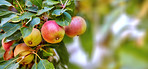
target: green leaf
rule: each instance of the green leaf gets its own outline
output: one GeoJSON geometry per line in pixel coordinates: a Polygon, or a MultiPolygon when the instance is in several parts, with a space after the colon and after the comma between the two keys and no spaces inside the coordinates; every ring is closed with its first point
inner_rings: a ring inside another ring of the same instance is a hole
{"type": "Polygon", "coordinates": [[[5,69],[18,69],[19,67],[19,63],[14,63],[12,64],[5,69]]]}
{"type": "Polygon", "coordinates": [[[35,7],[28,7],[24,9],[27,10],[31,12],[37,12],[38,9],[35,7]]]}
{"type": "Polygon", "coordinates": [[[5,38],[5,42],[8,42],[13,40],[17,40],[21,38],[21,36],[22,36],[20,31],[17,31],[10,36],[5,38]]]}
{"type": "Polygon", "coordinates": [[[59,17],[55,19],[58,25],[63,26],[68,26],[71,22],[71,15],[69,13],[65,12],[64,13],[64,14],[59,17]]]}
{"type": "Polygon", "coordinates": [[[1,26],[6,23],[10,20],[16,16],[18,16],[16,14],[12,14],[8,17],[4,18],[2,18],[0,26],[1,26]]]}
{"type": "Polygon", "coordinates": [[[42,4],[46,4],[50,6],[53,5],[60,3],[59,1],[47,0],[42,2],[44,3],[42,4]]]}
{"type": "Polygon", "coordinates": [[[91,58],[91,56],[94,44],[93,46],[93,36],[92,27],[91,23],[88,23],[87,21],[87,28],[84,34],[80,35],[80,41],[82,45],[83,50],[89,55],[89,58],[91,58]],[[86,37],[87,37],[87,38],[86,39],[86,37]]]}
{"type": "Polygon", "coordinates": [[[54,65],[47,60],[46,59],[44,60],[40,60],[40,62],[39,62],[37,67],[39,68],[37,69],[54,69],[54,65]]]}
{"type": "Polygon", "coordinates": [[[38,15],[44,14],[43,13],[48,11],[54,8],[55,7],[49,7],[51,8],[47,7],[43,7],[45,8],[40,10],[37,12],[37,16],[38,15]]]}
{"type": "Polygon", "coordinates": [[[32,17],[36,15],[33,13],[28,12],[24,12],[19,18],[19,19],[23,20],[26,19],[30,19],[28,18],[32,17]]]}
{"type": "Polygon", "coordinates": [[[32,2],[31,4],[30,0],[26,0],[25,5],[28,7],[32,7],[32,2]]]}
{"type": "Polygon", "coordinates": [[[12,6],[11,3],[8,2],[4,0],[0,0],[0,7],[1,5],[12,6]]]}
{"type": "Polygon", "coordinates": [[[51,52],[51,48],[46,48],[46,50],[43,50],[43,56],[53,56],[53,53],[51,52]]]}
{"type": "Polygon", "coordinates": [[[9,28],[10,29],[4,29],[7,28],[11,25],[7,25],[11,23],[6,23],[8,24],[1,28],[6,32],[4,34],[0,35],[0,40],[11,35],[17,31],[21,26],[20,24],[10,24],[14,26],[9,28]]]}
{"type": "Polygon", "coordinates": [[[15,22],[13,23],[19,22],[22,20],[18,18],[20,17],[18,16],[16,16],[9,21],[11,22],[15,22]]]}
{"type": "Polygon", "coordinates": [[[58,54],[60,58],[61,63],[65,65],[68,65],[69,61],[69,54],[65,45],[63,41],[61,42],[60,42],[58,47],[55,48],[57,53],[58,53],[58,54]]]}
{"type": "Polygon", "coordinates": [[[52,13],[52,15],[59,16],[63,14],[66,10],[64,9],[55,9],[52,13]]]}
{"type": "Polygon", "coordinates": [[[9,11],[0,11],[0,16],[3,16],[13,12],[9,11]]]}
{"type": "Polygon", "coordinates": [[[37,64],[35,62],[31,69],[37,69],[37,64]]]}
{"type": "Polygon", "coordinates": [[[30,0],[32,3],[33,4],[37,6],[39,7],[37,8],[42,8],[42,0],[30,0]]]}
{"type": "Polygon", "coordinates": [[[24,38],[29,35],[32,31],[32,30],[34,27],[36,25],[40,23],[40,18],[37,17],[33,19],[29,25],[29,27],[27,28],[25,27],[21,28],[21,32],[23,37],[24,38]]]}
{"type": "Polygon", "coordinates": [[[68,37],[66,34],[63,39],[64,43],[67,44],[65,43],[69,43],[73,42],[73,38],[68,37]]]}

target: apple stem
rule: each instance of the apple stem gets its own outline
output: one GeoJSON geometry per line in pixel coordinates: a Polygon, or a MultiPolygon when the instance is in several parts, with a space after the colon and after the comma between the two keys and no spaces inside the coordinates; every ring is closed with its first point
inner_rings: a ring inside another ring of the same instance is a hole
{"type": "Polygon", "coordinates": [[[38,54],[34,52],[32,53],[35,54],[37,56],[38,56],[39,59],[42,60],[38,54]]]}

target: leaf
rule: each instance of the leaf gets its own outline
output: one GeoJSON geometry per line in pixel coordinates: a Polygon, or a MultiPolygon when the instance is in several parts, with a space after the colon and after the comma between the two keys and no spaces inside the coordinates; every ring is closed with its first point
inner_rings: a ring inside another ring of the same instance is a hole
{"type": "Polygon", "coordinates": [[[8,17],[4,18],[2,18],[0,26],[1,26],[6,23],[10,20],[16,16],[18,16],[16,14],[12,14],[8,17]]]}
{"type": "Polygon", "coordinates": [[[35,14],[28,12],[24,12],[19,18],[19,19],[24,20],[25,19],[29,19],[31,17],[35,16],[35,14]]]}
{"type": "Polygon", "coordinates": [[[42,0],[30,0],[32,3],[33,4],[37,6],[39,7],[37,8],[42,8],[42,0]]]}
{"type": "Polygon", "coordinates": [[[55,19],[58,25],[63,26],[68,26],[71,22],[71,15],[69,13],[65,12],[64,13],[64,14],[56,19],[55,19]]]}
{"type": "Polygon", "coordinates": [[[60,3],[59,1],[47,0],[42,2],[44,3],[42,4],[46,4],[50,6],[50,5],[54,5],[60,3]]]}
{"type": "Polygon", "coordinates": [[[29,35],[32,31],[32,30],[34,27],[36,25],[40,23],[40,18],[37,17],[33,19],[29,25],[29,27],[27,28],[25,27],[21,28],[21,32],[23,37],[24,38],[29,35]]]}
{"type": "Polygon", "coordinates": [[[37,12],[38,9],[35,7],[28,7],[24,9],[27,10],[31,12],[37,12]]]}
{"type": "Polygon", "coordinates": [[[55,9],[52,13],[52,15],[59,16],[65,12],[67,10],[63,9],[55,9]]]}
{"type": "Polygon", "coordinates": [[[0,7],[1,5],[12,6],[11,3],[8,2],[4,0],[0,0],[0,7]]]}
{"type": "Polygon", "coordinates": [[[13,12],[9,11],[0,11],[0,16],[3,16],[13,12]]]}
{"type": "Polygon", "coordinates": [[[30,0],[26,0],[25,5],[28,7],[32,7],[32,4],[30,0]]]}
{"type": "Polygon", "coordinates": [[[55,7],[49,7],[51,8],[47,7],[43,7],[45,8],[40,10],[37,12],[37,15],[41,15],[41,14],[50,10],[54,8],[55,7]]]}
{"type": "Polygon", "coordinates": [[[15,22],[13,23],[19,22],[22,20],[18,18],[20,17],[18,16],[16,16],[9,21],[11,22],[15,22]]]}
{"type": "Polygon", "coordinates": [[[66,34],[63,39],[64,43],[67,44],[65,43],[69,43],[73,42],[73,38],[68,37],[66,34]]]}
{"type": "Polygon", "coordinates": [[[37,69],[54,69],[54,65],[47,60],[46,59],[44,60],[40,60],[40,62],[39,62],[37,67],[39,68],[37,69]]]}
{"type": "Polygon", "coordinates": [[[4,34],[0,35],[0,40],[3,38],[7,37],[11,35],[17,31],[21,26],[20,24],[10,24],[14,26],[9,28],[10,29],[6,29],[4,28],[8,28],[10,23],[9,23],[5,26],[1,28],[6,32],[4,34]]]}
{"type": "Polygon", "coordinates": [[[37,69],[37,65],[38,64],[34,63],[31,69],[37,69]]]}
{"type": "Polygon", "coordinates": [[[21,38],[21,36],[22,36],[20,31],[17,31],[10,36],[5,38],[5,42],[8,42],[13,40],[17,40],[21,38]]]}
{"type": "Polygon", "coordinates": [[[78,37],[80,37],[80,41],[82,45],[83,50],[89,55],[89,58],[91,58],[91,56],[94,44],[93,46],[93,36],[92,27],[91,23],[86,22],[87,24],[87,28],[84,34],[83,34],[78,37]],[[87,38],[86,39],[86,37],[87,37],[87,38]]]}
{"type": "Polygon", "coordinates": [[[61,63],[65,65],[68,65],[69,61],[69,54],[65,45],[63,41],[61,42],[60,42],[58,47],[55,48],[57,53],[58,53],[58,54],[60,58],[61,63]]]}
{"type": "Polygon", "coordinates": [[[19,63],[14,63],[10,65],[7,69],[18,69],[19,67],[19,63]]]}

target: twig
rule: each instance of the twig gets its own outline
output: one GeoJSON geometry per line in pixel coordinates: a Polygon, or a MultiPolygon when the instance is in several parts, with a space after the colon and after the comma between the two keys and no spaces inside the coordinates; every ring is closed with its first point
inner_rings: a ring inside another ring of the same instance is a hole
{"type": "Polygon", "coordinates": [[[24,11],[21,6],[19,2],[17,1],[19,0],[16,0],[16,1],[24,14],[24,11]]]}
{"type": "Polygon", "coordinates": [[[63,5],[62,0],[60,0],[60,1],[63,7],[63,5]]]}
{"type": "Polygon", "coordinates": [[[37,56],[38,56],[39,59],[42,60],[38,54],[34,52],[32,53],[35,54],[37,56]]]}

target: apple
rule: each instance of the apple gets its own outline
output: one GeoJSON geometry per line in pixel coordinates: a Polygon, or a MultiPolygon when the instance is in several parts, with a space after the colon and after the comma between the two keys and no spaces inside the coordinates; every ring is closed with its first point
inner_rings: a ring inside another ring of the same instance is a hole
{"type": "Polygon", "coordinates": [[[14,52],[14,56],[16,57],[20,52],[32,50],[31,48],[24,43],[20,43],[22,44],[19,44],[15,47],[14,52]]]}
{"type": "Polygon", "coordinates": [[[5,39],[4,37],[2,40],[2,46],[4,49],[5,50],[9,50],[10,46],[12,46],[14,42],[15,41],[10,41],[5,43],[4,41],[5,39]]]}
{"type": "Polygon", "coordinates": [[[67,26],[65,26],[65,32],[67,36],[71,37],[78,36],[82,34],[86,31],[86,28],[87,26],[85,21],[84,18],[83,18],[79,16],[75,16],[71,18],[73,19],[72,20],[71,23],[67,26]]]}
{"type": "Polygon", "coordinates": [[[14,57],[14,54],[12,48],[7,50],[6,50],[3,56],[4,60],[8,60],[14,57]]]}
{"type": "Polygon", "coordinates": [[[39,30],[35,28],[33,28],[33,29],[30,35],[29,35],[23,39],[26,45],[29,46],[37,46],[39,43],[40,45],[40,43],[42,40],[41,34],[39,30]]]}
{"type": "Polygon", "coordinates": [[[30,51],[23,51],[23,52],[19,53],[19,57],[24,57],[23,59],[21,58],[17,60],[18,63],[20,61],[20,64],[28,64],[32,62],[32,60],[34,59],[34,55],[33,54],[32,55],[30,51]],[[25,57],[24,56],[25,56],[25,57]],[[22,59],[22,60],[21,60],[22,59]]]}
{"type": "Polygon", "coordinates": [[[65,32],[64,28],[63,27],[58,25],[55,20],[50,20],[46,22],[45,22],[42,27],[41,30],[42,35],[45,41],[49,42],[50,43],[57,43],[61,42],[64,36],[65,32]]]}

